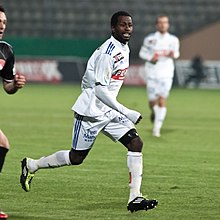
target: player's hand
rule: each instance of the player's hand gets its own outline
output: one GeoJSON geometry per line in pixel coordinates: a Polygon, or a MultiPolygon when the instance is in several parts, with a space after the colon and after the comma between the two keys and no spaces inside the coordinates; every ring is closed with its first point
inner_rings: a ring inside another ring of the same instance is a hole
{"type": "Polygon", "coordinates": [[[153,57],[150,61],[152,64],[156,64],[159,58],[159,54],[155,53],[153,57]]]}
{"type": "Polygon", "coordinates": [[[26,80],[25,76],[20,74],[16,74],[14,78],[14,84],[15,88],[19,89],[23,87],[25,85],[26,81],[26,80]]]}
{"type": "Polygon", "coordinates": [[[174,51],[170,51],[167,56],[171,58],[174,58],[174,51]]]}

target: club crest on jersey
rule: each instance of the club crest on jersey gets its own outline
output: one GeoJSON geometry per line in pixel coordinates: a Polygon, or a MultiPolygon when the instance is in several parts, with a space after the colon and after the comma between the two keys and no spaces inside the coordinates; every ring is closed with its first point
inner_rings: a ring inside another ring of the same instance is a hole
{"type": "Polygon", "coordinates": [[[126,69],[120,69],[115,72],[112,76],[113,79],[118,80],[123,80],[125,77],[126,73],[128,69],[129,68],[124,68],[126,69]]]}
{"type": "Polygon", "coordinates": [[[113,57],[115,60],[114,64],[115,63],[116,63],[123,59],[124,59],[124,57],[120,51],[118,54],[117,54],[113,57]]]}

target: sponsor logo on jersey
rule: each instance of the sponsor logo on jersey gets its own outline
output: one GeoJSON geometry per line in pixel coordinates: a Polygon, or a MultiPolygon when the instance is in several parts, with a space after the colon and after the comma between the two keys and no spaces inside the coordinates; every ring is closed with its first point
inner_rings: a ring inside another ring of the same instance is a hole
{"type": "Polygon", "coordinates": [[[115,63],[116,63],[123,59],[124,59],[124,57],[120,51],[118,54],[117,54],[113,57],[115,60],[114,64],[115,63]]]}
{"type": "Polygon", "coordinates": [[[128,68],[124,68],[126,69],[120,69],[118,70],[113,74],[111,78],[115,79],[116,80],[123,80],[124,79],[127,72],[128,68]]]}
{"type": "Polygon", "coordinates": [[[169,50],[157,50],[156,53],[160,56],[168,56],[169,55],[171,51],[169,50]]]}
{"type": "Polygon", "coordinates": [[[97,131],[93,131],[89,129],[84,133],[84,135],[83,136],[85,141],[88,142],[93,142],[95,140],[97,133],[97,131]]]}
{"type": "Polygon", "coordinates": [[[115,47],[113,43],[111,42],[110,42],[107,48],[106,53],[107,54],[111,55],[113,50],[114,50],[115,47]]]}
{"type": "Polygon", "coordinates": [[[120,115],[118,118],[119,122],[124,123],[128,122],[129,121],[127,117],[123,115],[120,115]]]}
{"type": "Polygon", "coordinates": [[[5,60],[1,59],[0,60],[0,70],[2,70],[5,64],[5,60]]]}

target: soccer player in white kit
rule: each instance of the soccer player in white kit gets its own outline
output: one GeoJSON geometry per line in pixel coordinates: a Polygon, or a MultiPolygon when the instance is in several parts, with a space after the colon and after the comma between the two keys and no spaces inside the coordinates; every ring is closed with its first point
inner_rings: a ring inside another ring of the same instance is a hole
{"type": "Polygon", "coordinates": [[[31,181],[36,171],[43,168],[59,167],[69,165],[77,165],[81,164],[88,154],[94,143],[99,132],[102,132],[113,140],[121,142],[128,150],[127,157],[127,161],[130,177],[130,193],[127,208],[130,212],[141,210],[146,210],[155,208],[158,203],[157,200],[149,200],[143,197],[140,191],[142,179],[142,171],[143,167],[142,162],[142,141],[138,135],[134,125],[138,123],[142,118],[139,112],[129,109],[118,102],[116,98],[119,91],[123,83],[129,64],[129,49],[128,44],[133,28],[132,19],[129,13],[123,11],[119,11],[112,16],[111,21],[111,26],[112,36],[101,45],[92,55],[88,61],[86,70],[82,80],[82,92],[75,103],[72,108],[74,112],[74,122],[72,140],[72,146],[71,150],[59,151],[47,157],[43,157],[38,160],[27,158],[22,159],[22,170],[20,180],[23,189],[28,192],[30,188],[31,181]]]}
{"type": "Polygon", "coordinates": [[[179,49],[179,39],[173,35],[168,32],[169,28],[169,19],[167,15],[162,15],[157,17],[156,21],[156,25],[157,31],[146,36],[144,40],[139,53],[140,58],[146,61],[145,65],[145,69],[146,85],[149,103],[149,106],[151,110],[151,119],[154,124],[153,129],[153,136],[160,137],[160,133],[167,111],[166,104],[166,100],[169,95],[170,90],[172,85],[174,73],[174,59],[178,58],[180,54],[179,49]]]}

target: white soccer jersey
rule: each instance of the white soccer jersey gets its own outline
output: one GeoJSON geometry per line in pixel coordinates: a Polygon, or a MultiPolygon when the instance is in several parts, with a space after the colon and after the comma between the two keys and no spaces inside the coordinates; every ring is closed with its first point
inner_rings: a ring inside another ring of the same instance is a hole
{"type": "Polygon", "coordinates": [[[139,55],[143,60],[147,61],[145,65],[145,69],[147,76],[147,78],[173,78],[174,72],[174,62],[172,58],[165,56],[168,55],[172,50],[174,53],[174,57],[175,59],[179,57],[179,39],[175,36],[169,33],[161,34],[158,30],[157,32],[150,34],[145,38],[142,46],[140,50],[139,55]],[[153,58],[153,57],[155,53],[159,55],[159,57],[158,61],[154,64],[149,61],[153,58]]]}
{"type": "Polygon", "coordinates": [[[111,109],[111,108],[106,105],[95,96],[95,83],[100,83],[100,84],[108,86],[109,91],[113,97],[116,97],[123,83],[129,64],[129,54],[130,50],[127,44],[125,45],[116,40],[112,35],[111,37],[102,44],[92,55],[88,61],[86,70],[82,80],[81,89],[82,87],[82,92],[71,109],[81,115],[94,117],[99,116],[104,114],[111,109]]]}

